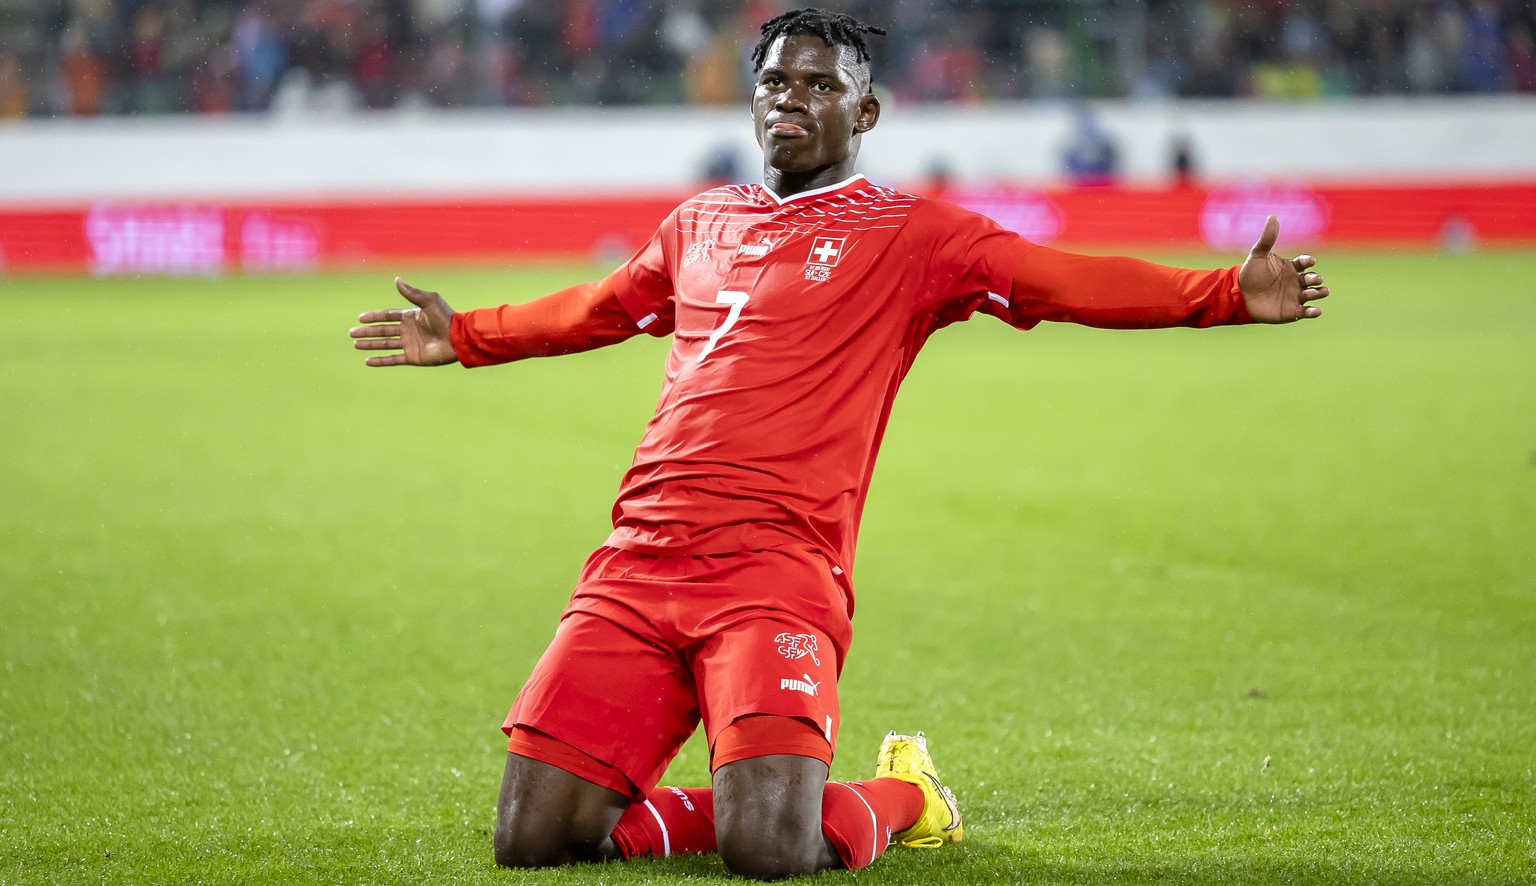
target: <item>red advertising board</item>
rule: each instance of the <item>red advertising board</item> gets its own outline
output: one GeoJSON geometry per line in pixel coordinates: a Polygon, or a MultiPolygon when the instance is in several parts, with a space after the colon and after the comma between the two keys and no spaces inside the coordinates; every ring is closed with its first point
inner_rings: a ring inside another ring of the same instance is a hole
{"type": "MultiPolygon", "coordinates": [[[[66,272],[99,274],[216,274],[393,265],[409,262],[487,262],[599,258],[612,261],[639,245],[685,193],[634,196],[363,201],[185,202],[124,201],[53,207],[0,207],[0,274],[66,272]]],[[[948,190],[942,197],[988,215],[1033,240],[1070,249],[1235,249],[1251,244],[1269,213],[1281,217],[1281,249],[1536,246],[1536,181],[1471,184],[1317,185],[1254,184],[1204,188],[1036,188],[1001,186],[948,190]]]]}

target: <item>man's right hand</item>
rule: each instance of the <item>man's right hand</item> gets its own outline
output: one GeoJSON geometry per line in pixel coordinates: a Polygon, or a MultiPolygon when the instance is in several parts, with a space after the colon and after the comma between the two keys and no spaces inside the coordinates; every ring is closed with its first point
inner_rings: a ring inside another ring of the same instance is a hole
{"type": "Polygon", "coordinates": [[[458,362],[450,341],[451,318],[454,312],[438,293],[418,290],[396,277],[396,289],[413,307],[371,311],[360,314],[359,322],[370,325],[355,327],[349,331],[358,350],[390,350],[398,353],[370,357],[365,361],[368,366],[395,366],[400,365],[433,366],[458,362]]]}

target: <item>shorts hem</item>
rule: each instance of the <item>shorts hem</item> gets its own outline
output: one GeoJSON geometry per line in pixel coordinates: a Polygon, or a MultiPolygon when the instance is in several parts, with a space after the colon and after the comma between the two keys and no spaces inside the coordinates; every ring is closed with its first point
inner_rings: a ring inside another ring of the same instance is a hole
{"type": "Polygon", "coordinates": [[[790,755],[808,757],[819,760],[830,767],[833,751],[827,737],[807,720],[799,717],[763,714],[739,717],[723,730],[715,741],[711,757],[711,771],[741,760],[773,755],[790,755]]]}
{"type": "Polygon", "coordinates": [[[514,754],[548,764],[588,782],[623,795],[637,802],[643,799],[645,793],[627,776],[615,767],[579,750],[570,744],[519,723],[508,731],[508,752],[514,754]]]}

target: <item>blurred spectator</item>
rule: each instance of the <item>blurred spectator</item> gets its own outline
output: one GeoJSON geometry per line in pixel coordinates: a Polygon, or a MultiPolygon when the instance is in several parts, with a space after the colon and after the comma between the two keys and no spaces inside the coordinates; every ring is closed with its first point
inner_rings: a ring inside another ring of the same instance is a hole
{"type": "Polygon", "coordinates": [[[1411,91],[1428,93],[1450,91],[1455,83],[1454,63],[1461,51],[1462,35],[1462,21],[1455,7],[1449,5],[1416,4],[1409,20],[1405,57],[1407,81],[1411,91]]]}
{"type": "Polygon", "coordinates": [[[1343,90],[1341,84],[1328,89],[1322,62],[1328,41],[1322,24],[1304,4],[1297,4],[1284,10],[1268,24],[1278,29],[1279,47],[1278,57],[1270,61],[1255,65],[1253,73],[1253,92],[1259,97],[1275,99],[1313,99],[1343,90]]]}
{"type": "Polygon", "coordinates": [[[1033,97],[1045,99],[1064,99],[1074,95],[1072,48],[1068,43],[1063,32],[1053,27],[1042,26],[1029,29],[1024,46],[1026,57],[1030,60],[1027,68],[1033,97]]]}
{"type": "Polygon", "coordinates": [[[236,20],[231,38],[231,46],[236,69],[240,82],[240,106],[242,110],[263,110],[269,106],[283,72],[287,69],[289,49],[267,4],[261,0],[257,0],[243,7],[236,20]]]}
{"type": "MultiPolygon", "coordinates": [[[[282,107],[383,109],[408,104],[459,106],[674,103],[729,104],[742,101],[752,80],[744,59],[762,21],[793,5],[789,0],[88,0],[37,0],[27,27],[50,35],[44,45],[0,63],[3,110],[40,108],[60,114],[268,111],[283,88],[282,107]]],[[[1349,94],[1536,91],[1536,14],[1528,0],[983,0],[847,0],[836,5],[892,32],[872,42],[877,87],[901,99],[961,102],[988,100],[1250,96],[1307,100],[1349,94]]]]}
{"type": "Polygon", "coordinates": [[[1502,91],[1508,87],[1507,49],[1498,5],[1492,0],[1470,0],[1463,11],[1460,67],[1461,85],[1468,91],[1482,93],[1502,91]]]}
{"type": "Polygon", "coordinates": [[[435,106],[449,107],[467,104],[473,92],[472,70],[469,65],[465,38],[452,24],[444,24],[434,33],[429,43],[422,78],[428,101],[435,106]]]}
{"type": "Polygon", "coordinates": [[[965,17],[955,16],[918,40],[908,61],[908,96],[919,101],[974,102],[984,97],[985,74],[985,59],[978,45],[978,16],[965,17]]]}
{"type": "Polygon", "coordinates": [[[688,55],[683,71],[684,99],[692,104],[727,105],[741,103],[744,95],[741,71],[743,67],[741,43],[729,29],[722,29],[712,33],[696,51],[688,55]]]}
{"type": "Polygon", "coordinates": [[[358,88],[363,105],[374,110],[393,106],[398,99],[399,91],[396,84],[399,73],[399,63],[397,55],[389,41],[386,21],[380,13],[373,13],[362,19],[356,39],[356,50],[352,65],[352,77],[358,88]]]}
{"type": "Polygon", "coordinates": [[[128,109],[139,112],[163,112],[180,109],[173,104],[166,79],[165,63],[166,31],[164,13],[158,6],[148,5],[140,8],[134,17],[127,49],[128,109]]]}
{"type": "MultiPolygon", "coordinates": [[[[1231,97],[1240,91],[1239,77],[1234,67],[1234,59],[1238,51],[1237,42],[1236,17],[1225,4],[1198,4],[1184,27],[1174,26],[1166,38],[1169,42],[1165,50],[1170,54],[1189,59],[1189,75],[1174,86],[1179,94],[1194,97],[1231,97]],[[1192,47],[1199,47],[1198,51],[1189,52],[1192,47]]],[[[1178,3],[1169,5],[1177,10],[1178,3]]]]}
{"type": "Polygon", "coordinates": [[[1511,86],[1514,90],[1521,92],[1536,92],[1536,40],[1533,40],[1533,30],[1531,25],[1524,21],[1517,21],[1511,25],[1509,56],[1509,66],[1511,86]]]}
{"type": "Polygon", "coordinates": [[[1184,188],[1192,187],[1196,182],[1196,164],[1192,138],[1186,133],[1180,132],[1173,137],[1171,148],[1171,166],[1172,180],[1175,187],[1184,188]]]}
{"type": "Polygon", "coordinates": [[[714,147],[707,156],[702,172],[701,179],[713,186],[734,184],[750,180],[748,176],[744,174],[735,144],[727,142],[714,147]]]}
{"type": "Polygon", "coordinates": [[[1063,154],[1063,170],[1068,181],[1074,185],[1086,187],[1113,185],[1118,168],[1118,150],[1108,132],[1104,130],[1093,110],[1085,105],[1075,111],[1073,130],[1063,154]]]}
{"type": "Polygon", "coordinates": [[[29,109],[29,93],[22,73],[20,60],[14,53],[7,51],[0,51],[0,120],[13,120],[25,117],[29,109]]]}
{"type": "Polygon", "coordinates": [[[62,49],[62,61],[58,70],[63,107],[68,114],[80,116],[96,115],[104,111],[107,74],[105,62],[92,46],[85,25],[72,26],[65,34],[62,49]]]}

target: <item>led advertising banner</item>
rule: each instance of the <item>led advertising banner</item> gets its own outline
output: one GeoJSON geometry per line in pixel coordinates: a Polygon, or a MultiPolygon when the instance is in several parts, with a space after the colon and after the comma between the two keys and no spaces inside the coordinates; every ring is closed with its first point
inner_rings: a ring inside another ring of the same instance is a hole
{"type": "MultiPolygon", "coordinates": [[[[395,266],[407,262],[487,263],[550,260],[619,263],[641,244],[686,193],[642,196],[326,202],[183,202],[115,201],[76,206],[0,209],[0,274],[51,273],[211,275],[395,266]]],[[[1312,251],[1327,248],[1437,248],[1464,250],[1487,247],[1536,245],[1536,182],[1305,186],[1256,183],[1206,188],[1028,187],[997,186],[944,191],[937,196],[988,216],[1033,241],[1070,250],[1206,250],[1229,254],[1251,245],[1270,213],[1282,219],[1281,250],[1312,251]]]]}

